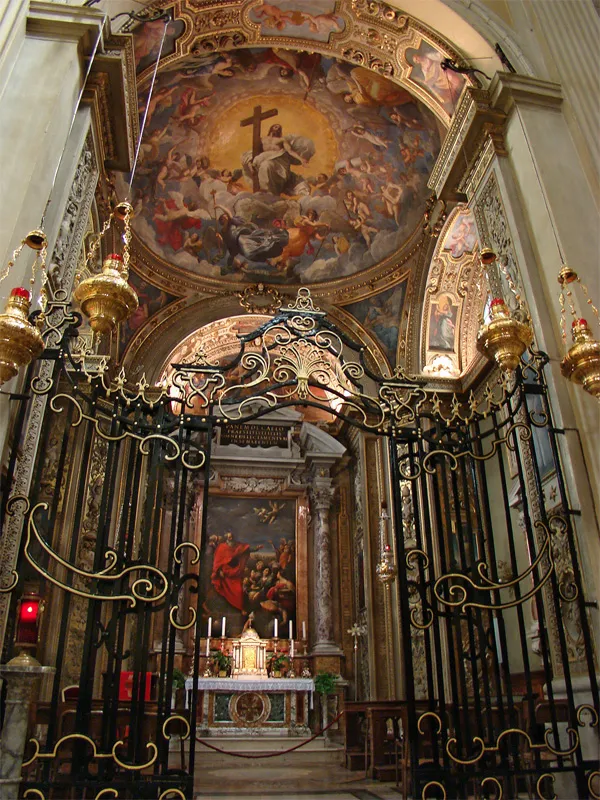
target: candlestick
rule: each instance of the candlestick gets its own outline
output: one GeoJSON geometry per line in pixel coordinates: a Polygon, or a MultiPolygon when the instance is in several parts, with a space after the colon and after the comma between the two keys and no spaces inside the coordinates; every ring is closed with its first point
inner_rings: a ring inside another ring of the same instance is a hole
{"type": "Polygon", "coordinates": [[[207,638],[209,639],[211,638],[212,630],[212,617],[209,617],[208,622],[208,627],[207,638]]]}
{"type": "Polygon", "coordinates": [[[226,618],[224,615],[222,618],[222,638],[225,638],[226,628],[226,618]]]}
{"type": "Polygon", "coordinates": [[[276,617],[274,620],[274,638],[277,639],[278,637],[278,620],[276,617]]]}
{"type": "Polygon", "coordinates": [[[210,638],[207,638],[206,643],[206,657],[209,657],[210,651],[210,638]]]}
{"type": "Polygon", "coordinates": [[[305,640],[306,640],[307,636],[306,635],[306,623],[304,620],[302,623],[302,639],[305,640]]]}
{"type": "Polygon", "coordinates": [[[292,620],[289,620],[289,623],[288,627],[289,633],[288,637],[291,641],[293,638],[293,625],[292,620]]]}
{"type": "Polygon", "coordinates": [[[294,658],[294,639],[290,640],[290,658],[294,658]]]}

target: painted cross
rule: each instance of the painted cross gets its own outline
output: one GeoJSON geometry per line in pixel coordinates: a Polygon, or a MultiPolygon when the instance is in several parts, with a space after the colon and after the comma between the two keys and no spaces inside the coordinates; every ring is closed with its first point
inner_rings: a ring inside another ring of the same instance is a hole
{"type": "MultiPolygon", "coordinates": [[[[263,112],[262,107],[259,105],[254,107],[253,111],[253,115],[245,119],[240,122],[240,127],[253,126],[252,155],[252,160],[262,151],[261,132],[261,125],[262,121],[277,115],[279,110],[273,109],[263,112]]],[[[253,175],[253,192],[259,191],[258,173],[254,170],[253,175]]]]}

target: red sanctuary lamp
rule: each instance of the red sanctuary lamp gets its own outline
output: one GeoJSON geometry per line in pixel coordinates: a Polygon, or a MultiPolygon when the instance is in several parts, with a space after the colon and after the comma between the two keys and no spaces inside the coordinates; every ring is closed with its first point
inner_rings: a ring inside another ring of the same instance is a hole
{"type": "Polygon", "coordinates": [[[15,640],[15,645],[20,651],[29,650],[33,656],[37,648],[40,623],[44,605],[43,601],[36,592],[28,592],[20,598],[17,613],[17,620],[15,640]]]}
{"type": "Polygon", "coordinates": [[[99,248],[101,239],[115,219],[120,220],[124,224],[123,239],[123,254],[111,253],[104,259],[101,271],[93,274],[79,282],[73,293],[74,298],[80,305],[83,312],[89,319],[89,324],[95,334],[108,334],[121,322],[127,319],[138,307],[138,296],[128,282],[130,258],[131,231],[130,220],[134,210],[128,202],[122,202],[114,209],[102,230],[95,238],[86,259],[86,265],[90,271],[99,248]]]}

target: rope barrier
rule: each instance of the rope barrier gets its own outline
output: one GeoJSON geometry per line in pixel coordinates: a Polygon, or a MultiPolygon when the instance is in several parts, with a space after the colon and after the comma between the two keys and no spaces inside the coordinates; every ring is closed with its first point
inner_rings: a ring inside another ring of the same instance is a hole
{"type": "Polygon", "coordinates": [[[343,709],[326,727],[316,733],[308,739],[285,750],[263,754],[249,754],[227,751],[217,747],[202,739],[197,739],[196,742],[204,745],[216,752],[230,756],[251,759],[261,759],[284,755],[292,752],[300,748],[313,741],[326,731],[339,720],[344,713],[343,709]]]}

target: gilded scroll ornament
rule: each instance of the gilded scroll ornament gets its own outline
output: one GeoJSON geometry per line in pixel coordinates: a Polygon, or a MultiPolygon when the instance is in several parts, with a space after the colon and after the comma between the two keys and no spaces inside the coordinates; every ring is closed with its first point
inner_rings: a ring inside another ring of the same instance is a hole
{"type": "Polygon", "coordinates": [[[133,565],[111,574],[119,558],[114,550],[107,550],[105,554],[107,565],[104,569],[94,573],[79,569],[58,555],[47,543],[38,531],[34,517],[37,511],[41,509],[47,512],[49,507],[46,502],[35,504],[28,516],[27,535],[24,552],[29,563],[41,574],[52,583],[70,593],[91,600],[105,600],[111,602],[122,600],[128,602],[130,608],[134,608],[138,601],[145,603],[156,603],[166,595],[169,585],[166,575],[156,567],[148,564],[133,565]],[[142,576],[133,581],[129,594],[107,594],[86,592],[58,579],[36,562],[31,552],[34,541],[38,543],[55,564],[73,574],[85,579],[118,583],[125,577],[140,572],[142,576]],[[156,594],[151,594],[156,585],[160,588],[156,594]],[[144,573],[152,575],[155,580],[151,580],[144,573]]]}
{"type": "Polygon", "coordinates": [[[469,576],[463,573],[448,573],[438,578],[433,587],[435,595],[439,602],[448,607],[459,608],[462,614],[468,608],[477,608],[493,610],[499,610],[511,608],[521,605],[540,591],[547,582],[555,570],[551,544],[550,531],[541,521],[537,521],[534,526],[544,533],[545,537],[543,545],[531,565],[522,573],[511,581],[505,582],[496,582],[487,577],[489,569],[488,565],[482,562],[478,566],[477,570],[483,584],[478,584],[469,576]],[[545,559],[549,562],[544,574],[534,587],[517,599],[504,602],[487,603],[468,601],[469,592],[463,584],[467,584],[473,592],[490,592],[510,588],[530,576],[545,559]],[[447,583],[444,595],[441,588],[447,583]]]}
{"type": "Polygon", "coordinates": [[[458,741],[456,737],[450,737],[447,741],[445,749],[449,757],[456,763],[467,766],[478,762],[486,753],[497,752],[501,742],[505,737],[516,735],[524,737],[531,751],[541,751],[546,750],[555,756],[564,758],[572,755],[580,745],[579,735],[575,729],[568,727],[567,731],[570,741],[570,747],[565,750],[556,749],[549,744],[549,737],[553,734],[552,730],[546,730],[544,734],[544,744],[534,744],[527,732],[519,728],[509,728],[502,731],[498,736],[493,746],[487,746],[481,737],[477,736],[472,738],[472,744],[478,747],[478,751],[475,756],[465,759],[461,759],[452,752],[452,748],[458,741]]]}
{"type": "Polygon", "coordinates": [[[32,756],[23,762],[22,766],[27,767],[39,759],[52,759],[56,758],[62,746],[67,742],[71,742],[76,740],[86,742],[90,747],[92,754],[91,759],[111,759],[119,766],[123,769],[130,771],[140,771],[148,768],[152,766],[156,760],[158,754],[158,750],[155,744],[150,741],[146,743],[146,747],[150,752],[150,758],[148,762],[140,765],[132,765],[122,761],[117,754],[117,749],[125,744],[123,740],[119,740],[115,742],[110,753],[101,753],[97,751],[96,743],[89,736],[82,734],[75,733],[61,737],[54,746],[52,751],[48,752],[41,752],[40,743],[36,738],[29,738],[29,743],[33,744],[34,751],[32,756]]]}

